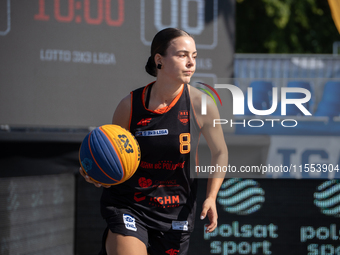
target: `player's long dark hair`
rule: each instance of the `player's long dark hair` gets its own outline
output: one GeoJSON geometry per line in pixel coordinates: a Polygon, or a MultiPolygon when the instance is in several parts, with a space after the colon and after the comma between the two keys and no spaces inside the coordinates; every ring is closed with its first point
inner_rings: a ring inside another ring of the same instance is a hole
{"type": "Polygon", "coordinates": [[[184,36],[188,36],[192,37],[191,35],[183,30],[175,28],[167,28],[158,32],[154,37],[151,46],[151,55],[149,58],[145,67],[146,72],[151,75],[155,77],[157,76],[157,69],[156,64],[154,60],[154,58],[157,53],[163,56],[167,55],[166,54],[166,51],[169,46],[171,41],[176,38],[179,37],[184,36]]]}

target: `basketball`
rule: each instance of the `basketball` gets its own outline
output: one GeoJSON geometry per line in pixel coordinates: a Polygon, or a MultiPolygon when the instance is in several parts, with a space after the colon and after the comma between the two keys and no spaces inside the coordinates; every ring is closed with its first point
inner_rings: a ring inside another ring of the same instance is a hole
{"type": "Polygon", "coordinates": [[[106,185],[116,185],[124,182],[130,178],[134,174],[138,167],[140,162],[140,156],[141,156],[139,144],[133,135],[127,130],[117,125],[113,125],[104,125],[96,128],[87,134],[82,143],[79,150],[79,160],[82,168],[92,180],[98,183],[106,185]]]}

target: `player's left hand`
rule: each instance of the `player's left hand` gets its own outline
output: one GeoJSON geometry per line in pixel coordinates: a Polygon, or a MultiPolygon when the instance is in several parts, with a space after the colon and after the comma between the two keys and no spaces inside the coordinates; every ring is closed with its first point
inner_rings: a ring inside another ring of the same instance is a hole
{"type": "Polygon", "coordinates": [[[211,233],[217,226],[217,220],[218,216],[216,207],[216,203],[215,199],[211,198],[207,198],[204,202],[202,206],[202,211],[200,215],[200,219],[202,220],[206,218],[204,217],[208,216],[210,224],[205,226],[206,228],[206,233],[211,233]]]}

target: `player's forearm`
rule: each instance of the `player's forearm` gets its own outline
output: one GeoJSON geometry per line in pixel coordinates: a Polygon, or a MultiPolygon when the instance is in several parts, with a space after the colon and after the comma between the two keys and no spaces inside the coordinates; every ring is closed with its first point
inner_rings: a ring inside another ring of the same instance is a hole
{"type": "MultiPolygon", "coordinates": [[[[223,171],[219,172],[216,172],[211,174],[211,176],[208,180],[207,187],[206,198],[211,198],[216,199],[217,195],[218,192],[222,184],[225,177],[225,173],[223,171]]],[[[219,153],[219,155],[213,156],[215,155],[212,156],[211,165],[215,166],[217,165],[221,166],[221,170],[223,167],[228,165],[228,152],[226,149],[223,153],[219,153]]]]}

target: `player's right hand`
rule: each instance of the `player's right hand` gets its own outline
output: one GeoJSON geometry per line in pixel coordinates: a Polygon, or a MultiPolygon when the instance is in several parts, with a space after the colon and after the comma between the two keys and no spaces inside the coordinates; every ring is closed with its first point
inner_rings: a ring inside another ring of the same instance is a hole
{"type": "Polygon", "coordinates": [[[83,176],[86,181],[87,182],[93,184],[97,187],[99,188],[101,187],[108,188],[111,186],[109,185],[104,185],[96,182],[92,180],[91,179],[87,174],[82,168],[81,166],[79,169],[80,174],[83,176]]]}

